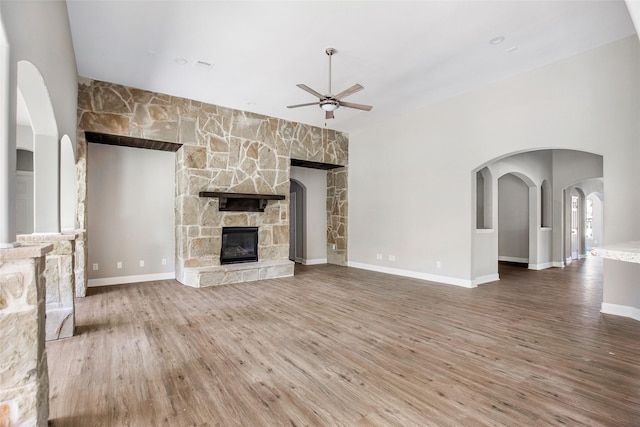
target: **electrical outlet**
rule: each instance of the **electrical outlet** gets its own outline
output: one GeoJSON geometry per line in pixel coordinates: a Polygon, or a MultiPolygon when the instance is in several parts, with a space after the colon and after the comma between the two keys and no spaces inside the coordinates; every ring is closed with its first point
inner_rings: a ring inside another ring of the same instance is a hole
{"type": "Polygon", "coordinates": [[[122,269],[122,262],[118,261],[117,264],[117,269],[122,269]]]}
{"type": "Polygon", "coordinates": [[[381,260],[383,259],[383,255],[381,254],[376,254],[376,258],[377,260],[381,260]]]}
{"type": "Polygon", "coordinates": [[[161,265],[166,265],[167,263],[167,262],[166,258],[162,258],[161,263],[163,264],[161,265]]]}
{"type": "Polygon", "coordinates": [[[144,260],[140,260],[139,262],[139,266],[142,267],[144,267],[145,263],[144,260]]]}
{"type": "Polygon", "coordinates": [[[93,266],[93,271],[95,271],[99,270],[99,266],[98,263],[94,263],[93,266]]]}
{"type": "Polygon", "coordinates": [[[396,260],[396,259],[395,255],[389,255],[388,257],[389,261],[395,262],[396,260]]]}
{"type": "Polygon", "coordinates": [[[437,261],[436,264],[436,266],[439,270],[441,267],[441,261],[437,261]]]}

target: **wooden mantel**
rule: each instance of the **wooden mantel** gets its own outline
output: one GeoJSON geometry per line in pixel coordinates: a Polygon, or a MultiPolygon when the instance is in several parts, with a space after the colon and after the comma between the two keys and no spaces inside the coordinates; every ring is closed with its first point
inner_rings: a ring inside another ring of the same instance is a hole
{"type": "Polygon", "coordinates": [[[219,198],[219,211],[233,211],[256,212],[263,212],[269,200],[284,200],[286,196],[282,195],[252,194],[238,193],[201,191],[199,194],[200,197],[212,197],[219,198]]]}

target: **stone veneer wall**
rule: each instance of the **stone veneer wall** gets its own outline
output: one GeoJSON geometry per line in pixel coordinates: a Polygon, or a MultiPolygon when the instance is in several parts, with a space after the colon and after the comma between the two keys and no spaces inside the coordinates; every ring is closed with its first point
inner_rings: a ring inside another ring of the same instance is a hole
{"type": "Polygon", "coordinates": [[[52,245],[41,245],[37,246],[23,246],[11,249],[0,249],[0,426],[47,426],[49,407],[49,389],[46,348],[45,343],[45,279],[43,274],[45,267],[45,254],[52,250],[52,245]]]}
{"type": "Polygon", "coordinates": [[[87,145],[84,132],[89,131],[172,142],[183,144],[176,157],[176,274],[179,280],[184,277],[185,269],[218,266],[222,226],[260,226],[259,258],[265,261],[288,260],[290,158],[342,165],[346,167],[327,172],[328,261],[346,266],[347,256],[347,186],[348,138],[344,133],[194,101],[93,80],[80,79],[78,99],[78,175],[79,179],[78,228],[87,230],[86,198],[93,196],[86,193],[87,145]],[[285,201],[269,201],[264,213],[218,212],[218,199],[198,197],[198,193],[203,190],[286,195],[285,201]]]}
{"type": "Polygon", "coordinates": [[[75,306],[74,302],[75,292],[75,273],[74,269],[75,245],[77,236],[76,232],[66,232],[61,234],[40,234],[18,235],[18,240],[21,244],[34,245],[53,244],[53,251],[47,254],[44,274],[46,283],[46,332],[45,337],[46,341],[72,337],[74,332],[75,322],[75,306]]]}

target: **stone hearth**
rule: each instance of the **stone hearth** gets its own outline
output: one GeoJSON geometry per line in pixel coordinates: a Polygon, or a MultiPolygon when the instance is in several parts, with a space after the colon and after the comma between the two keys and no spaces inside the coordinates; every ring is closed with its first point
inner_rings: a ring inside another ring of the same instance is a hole
{"type": "Polygon", "coordinates": [[[217,285],[244,282],[283,277],[289,277],[294,275],[294,262],[287,260],[273,260],[269,261],[261,261],[248,263],[234,264],[186,269],[183,278],[185,284],[195,287],[205,287],[217,285]]]}

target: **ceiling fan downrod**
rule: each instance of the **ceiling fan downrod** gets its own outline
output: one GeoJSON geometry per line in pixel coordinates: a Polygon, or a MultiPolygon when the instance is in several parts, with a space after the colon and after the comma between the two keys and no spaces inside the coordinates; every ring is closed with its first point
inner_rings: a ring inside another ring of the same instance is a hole
{"type": "Polygon", "coordinates": [[[332,55],[336,53],[336,49],[332,48],[327,48],[325,51],[326,53],[329,57],[329,72],[328,91],[328,96],[332,96],[332,55]]]}

